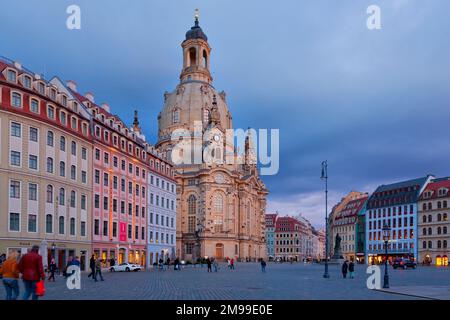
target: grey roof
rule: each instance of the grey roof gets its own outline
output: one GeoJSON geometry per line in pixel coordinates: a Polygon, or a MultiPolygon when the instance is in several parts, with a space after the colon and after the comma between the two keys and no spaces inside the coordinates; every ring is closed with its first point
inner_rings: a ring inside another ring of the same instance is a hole
{"type": "Polygon", "coordinates": [[[391,190],[417,185],[421,186],[427,181],[428,177],[428,176],[424,177],[423,177],[415,179],[404,181],[386,185],[381,185],[376,189],[375,193],[377,192],[381,192],[391,190]]]}
{"type": "Polygon", "coordinates": [[[202,39],[206,42],[208,38],[199,25],[198,19],[195,20],[195,24],[186,34],[186,40],[193,39],[202,39]]]}

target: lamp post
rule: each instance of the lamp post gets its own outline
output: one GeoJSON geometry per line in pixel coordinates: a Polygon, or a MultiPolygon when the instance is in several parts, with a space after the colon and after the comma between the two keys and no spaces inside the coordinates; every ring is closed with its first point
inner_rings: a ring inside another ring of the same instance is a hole
{"type": "Polygon", "coordinates": [[[327,182],[328,178],[327,171],[327,161],[323,161],[322,164],[322,168],[321,179],[326,181],[325,182],[325,234],[326,238],[325,245],[325,271],[323,277],[325,278],[329,278],[330,276],[328,270],[328,212],[327,203],[328,187],[327,182]]]}
{"type": "Polygon", "coordinates": [[[386,257],[385,258],[385,270],[384,279],[383,288],[389,288],[389,284],[388,267],[388,244],[390,233],[391,228],[385,223],[382,229],[383,233],[385,248],[385,253],[386,257]]]}

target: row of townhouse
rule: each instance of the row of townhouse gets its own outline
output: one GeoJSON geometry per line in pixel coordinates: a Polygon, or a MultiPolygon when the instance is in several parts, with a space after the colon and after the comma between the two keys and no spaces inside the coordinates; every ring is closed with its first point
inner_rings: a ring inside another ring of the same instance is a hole
{"type": "Polygon", "coordinates": [[[273,214],[266,214],[266,243],[268,256],[270,260],[278,259],[284,261],[321,260],[324,256],[325,239],[323,231],[318,231],[313,227],[309,221],[300,215],[296,217],[285,216],[281,216],[277,213],[273,214]]]}
{"type": "Polygon", "coordinates": [[[366,193],[359,193],[358,199],[347,200],[356,194],[351,193],[342,200],[346,203],[337,209],[337,205],[332,211],[329,222],[331,233],[330,255],[332,255],[337,234],[341,240],[341,258],[372,264],[384,263],[386,256],[386,240],[387,242],[387,256],[390,263],[396,259],[407,258],[426,265],[448,266],[450,234],[450,223],[448,217],[450,213],[449,203],[450,199],[450,178],[436,178],[430,174],[424,177],[378,186],[370,196],[366,193]],[[387,236],[382,230],[389,230],[387,236]]]}
{"type": "Polygon", "coordinates": [[[136,111],[133,125],[129,127],[117,116],[112,114],[107,104],[97,105],[92,94],[79,95],[75,82],[69,80],[65,85],[57,76],[48,81],[18,64],[2,57],[0,64],[0,253],[7,255],[13,249],[23,254],[33,245],[39,245],[46,266],[54,257],[59,268],[64,268],[70,256],[79,256],[83,270],[88,266],[90,256],[94,254],[103,261],[105,268],[113,258],[118,263],[130,262],[150,266],[161,258],[174,258],[176,243],[176,183],[172,166],[160,152],[147,142],[141,130],[136,111]]]}

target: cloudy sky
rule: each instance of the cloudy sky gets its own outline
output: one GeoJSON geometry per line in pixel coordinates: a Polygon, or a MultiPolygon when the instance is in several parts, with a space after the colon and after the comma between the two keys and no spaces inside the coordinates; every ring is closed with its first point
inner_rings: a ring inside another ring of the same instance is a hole
{"type": "Polygon", "coordinates": [[[263,177],[270,191],[268,212],[278,210],[280,214],[303,214],[317,226],[323,225],[324,213],[323,182],[319,179],[321,161],[327,159],[329,163],[330,207],[350,190],[373,191],[380,184],[432,174],[439,176],[450,175],[450,126],[450,24],[448,20],[449,0],[326,0],[245,0],[154,0],[95,0],[4,0],[0,12],[0,55],[19,61],[28,68],[47,77],[57,75],[63,80],[74,79],[81,92],[93,91],[97,102],[108,102],[113,110],[128,123],[132,122],[132,110],[139,109],[143,128],[149,140],[156,141],[157,126],[156,117],[162,106],[164,90],[172,91],[177,84],[182,62],[180,45],[187,30],[192,26],[194,8],[201,9],[200,23],[212,47],[212,68],[215,88],[225,90],[236,127],[280,128],[280,170],[277,176],[263,177]],[[72,4],[80,5],[82,15],[81,30],[67,30],[66,25],[66,8],[72,4]],[[382,30],[367,30],[367,6],[375,4],[381,8],[382,30]]]}

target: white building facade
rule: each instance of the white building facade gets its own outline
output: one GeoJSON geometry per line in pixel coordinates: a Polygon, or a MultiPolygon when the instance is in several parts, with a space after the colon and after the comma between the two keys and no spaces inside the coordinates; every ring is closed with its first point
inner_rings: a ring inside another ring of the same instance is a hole
{"type": "Polygon", "coordinates": [[[176,250],[176,182],[166,176],[159,175],[154,172],[150,172],[148,176],[148,223],[147,266],[150,268],[154,263],[158,263],[159,259],[163,259],[165,263],[169,257],[172,261],[176,258],[175,254],[176,250]]]}

